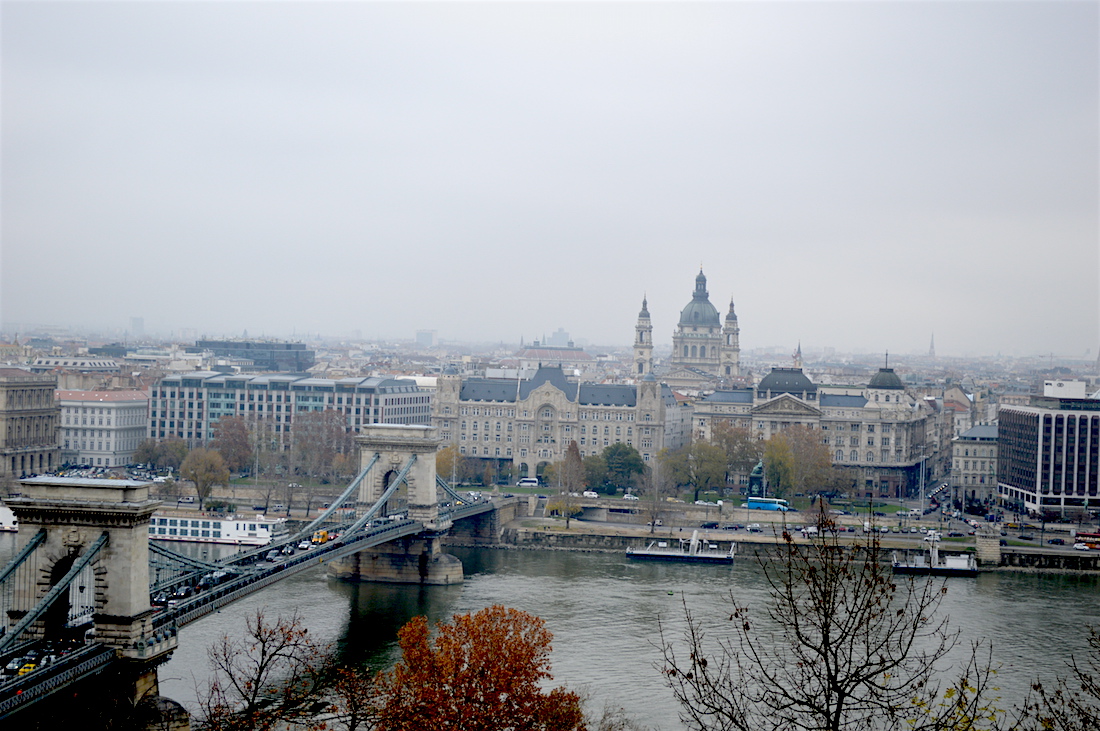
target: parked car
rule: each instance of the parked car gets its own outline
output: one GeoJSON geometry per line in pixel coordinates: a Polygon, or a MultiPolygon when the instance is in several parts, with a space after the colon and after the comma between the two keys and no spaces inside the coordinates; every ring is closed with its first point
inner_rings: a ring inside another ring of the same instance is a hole
{"type": "Polygon", "coordinates": [[[1072,546],[1075,550],[1086,551],[1090,550],[1089,545],[1084,543],[1076,543],[1072,546]]]}
{"type": "Polygon", "coordinates": [[[1061,538],[1054,538],[1046,540],[1049,545],[1065,545],[1065,540],[1061,538]]]}

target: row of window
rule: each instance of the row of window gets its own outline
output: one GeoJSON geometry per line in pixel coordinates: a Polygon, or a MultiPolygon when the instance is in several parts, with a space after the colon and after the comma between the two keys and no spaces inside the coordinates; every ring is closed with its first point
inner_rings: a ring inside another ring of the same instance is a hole
{"type": "MultiPolygon", "coordinates": [[[[845,462],[845,451],[837,449],[833,458],[835,462],[840,463],[845,462]]],[[[858,450],[850,450],[849,455],[848,462],[860,462],[858,450]]],[[[864,462],[872,463],[876,461],[875,453],[871,451],[866,451],[864,462]]],[[[887,450],[881,450],[880,461],[885,463],[890,461],[890,452],[887,450]]],[[[894,461],[899,462],[903,461],[903,453],[900,449],[894,452],[894,461]]]]}

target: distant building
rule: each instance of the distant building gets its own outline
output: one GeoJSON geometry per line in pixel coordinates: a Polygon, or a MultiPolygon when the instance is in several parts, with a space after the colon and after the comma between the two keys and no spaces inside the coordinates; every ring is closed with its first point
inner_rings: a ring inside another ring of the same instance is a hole
{"type": "Polygon", "coordinates": [[[54,398],[57,381],[52,375],[32,373],[22,369],[0,368],[0,476],[20,477],[27,474],[48,472],[56,469],[59,463],[57,432],[60,412],[54,398]]]}
{"type": "Polygon", "coordinates": [[[419,347],[426,348],[432,348],[438,345],[437,330],[418,330],[416,333],[416,342],[419,347]]]}
{"type": "Polygon", "coordinates": [[[110,467],[127,465],[133,463],[133,455],[141,441],[146,438],[148,429],[148,397],[144,392],[132,390],[106,391],[58,390],[55,394],[61,411],[60,442],[62,463],[110,467]]]}
{"type": "Polygon", "coordinates": [[[110,358],[87,356],[38,356],[30,366],[30,370],[34,373],[46,373],[57,370],[87,373],[108,373],[112,374],[121,372],[117,362],[110,358]]]}
{"type": "Polygon", "coordinates": [[[1005,507],[1021,513],[1065,515],[1100,508],[1100,397],[1062,397],[1060,393],[1085,394],[1084,388],[1065,385],[1071,382],[1052,382],[1044,386],[1044,396],[1034,396],[1028,406],[1002,405],[999,411],[997,484],[1000,501],[1005,507]]]}
{"type": "Polygon", "coordinates": [[[571,369],[583,369],[590,366],[596,362],[594,357],[581,348],[575,347],[571,341],[566,346],[551,346],[535,341],[531,346],[522,348],[515,354],[521,371],[533,373],[543,366],[556,366],[571,369]]]}
{"type": "Polygon", "coordinates": [[[429,424],[431,417],[431,393],[420,390],[415,381],[380,377],[328,379],[306,377],[298,374],[230,375],[209,371],[166,376],[152,387],[150,403],[149,437],[159,439],[175,436],[185,440],[194,448],[214,439],[214,426],[221,417],[241,416],[248,420],[264,420],[283,448],[290,445],[294,418],[301,413],[331,409],[343,414],[348,431],[355,432],[367,424],[429,424]]]}
{"type": "Polygon", "coordinates": [[[582,456],[595,455],[614,443],[624,443],[637,449],[647,463],[664,447],[678,448],[687,442],[690,410],[677,404],[674,394],[649,374],[637,386],[581,383],[568,379],[560,367],[544,366],[529,380],[464,378],[452,367],[446,368],[438,381],[432,420],[445,444],[455,445],[463,456],[494,462],[498,468],[510,467],[515,477],[540,476],[545,466],[563,459],[570,441],[576,441],[582,456]]]}
{"type": "Polygon", "coordinates": [[[855,492],[861,496],[900,498],[912,493],[918,484],[920,465],[924,457],[931,457],[927,442],[928,414],[906,390],[900,378],[889,368],[881,368],[865,387],[829,387],[816,385],[798,368],[775,368],[754,388],[715,391],[694,404],[693,438],[710,440],[716,423],[725,422],[735,427],[750,429],[757,439],[766,440],[796,425],[820,431],[822,443],[829,448],[834,466],[850,468],[856,481],[855,492]]]}
{"type": "Polygon", "coordinates": [[[198,353],[209,351],[218,356],[253,361],[255,371],[304,373],[316,364],[315,352],[306,348],[304,343],[267,340],[242,340],[197,340],[195,346],[186,348],[187,353],[198,353]]]}
{"type": "Polygon", "coordinates": [[[994,425],[978,425],[967,430],[952,441],[951,483],[953,504],[957,507],[963,509],[980,506],[991,507],[997,503],[997,449],[998,427],[994,425]]]}

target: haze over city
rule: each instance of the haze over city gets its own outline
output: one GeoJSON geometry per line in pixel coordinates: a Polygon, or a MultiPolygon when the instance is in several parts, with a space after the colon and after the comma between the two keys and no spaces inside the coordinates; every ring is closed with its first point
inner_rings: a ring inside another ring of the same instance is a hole
{"type": "Polygon", "coordinates": [[[2,236],[0,326],[6,331],[45,325],[123,330],[134,315],[154,334],[189,328],[209,336],[322,334],[410,339],[417,328],[434,328],[444,340],[529,341],[563,327],[580,341],[627,345],[644,295],[660,345],[667,342],[701,265],[719,311],[735,299],[743,348],[778,345],[923,353],[934,333],[937,354],[1095,355],[1100,341],[1099,185],[1100,10],[1095,3],[493,3],[3,3],[2,7],[2,236]]]}

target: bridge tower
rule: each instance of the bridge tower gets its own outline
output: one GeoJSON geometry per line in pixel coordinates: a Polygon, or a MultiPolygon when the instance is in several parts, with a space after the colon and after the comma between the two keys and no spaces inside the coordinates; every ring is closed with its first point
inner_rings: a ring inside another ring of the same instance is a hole
{"type": "Polygon", "coordinates": [[[451,527],[450,519],[440,515],[436,476],[436,454],[440,442],[435,427],[415,425],[376,425],[363,426],[356,441],[360,451],[360,467],[365,468],[377,453],[379,459],[360,487],[359,508],[365,511],[377,502],[396,479],[405,471],[404,484],[391,495],[378,515],[392,515],[402,513],[425,526],[425,531],[418,535],[384,544],[329,563],[330,575],[350,580],[429,584],[433,585],[460,583],[463,579],[461,563],[455,557],[440,551],[440,538],[451,527]]]}
{"type": "Polygon", "coordinates": [[[12,605],[5,620],[9,631],[26,617],[42,607],[45,597],[54,589],[58,598],[25,629],[23,636],[43,638],[61,637],[73,631],[64,625],[73,615],[90,614],[96,642],[112,647],[127,664],[135,700],[157,693],[156,666],[165,661],[178,644],[174,631],[154,630],[149,595],[148,528],[151,516],[161,503],[148,497],[150,483],[127,480],[62,478],[45,476],[21,480],[22,495],[4,500],[19,519],[18,543],[20,550],[32,542],[41,542],[29,557],[34,581],[17,584],[12,605]],[[54,588],[67,576],[73,575],[68,589],[59,592],[54,588]],[[86,567],[72,575],[76,564],[86,562],[86,567]]]}

